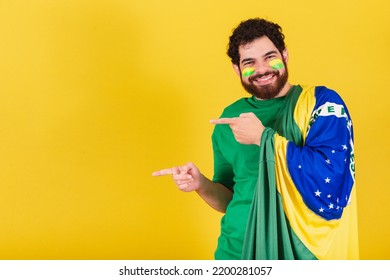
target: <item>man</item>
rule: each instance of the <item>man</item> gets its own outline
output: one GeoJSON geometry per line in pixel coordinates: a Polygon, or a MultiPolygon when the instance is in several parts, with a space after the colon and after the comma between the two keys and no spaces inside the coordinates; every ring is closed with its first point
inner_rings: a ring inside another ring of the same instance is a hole
{"type": "Polygon", "coordinates": [[[231,36],[227,53],[243,86],[252,96],[240,99],[226,108],[219,119],[211,121],[215,126],[212,138],[214,157],[214,175],[212,180],[207,179],[193,163],[154,172],[154,176],[172,174],[173,179],[180,189],[187,192],[196,191],[212,208],[225,213],[221,222],[221,230],[214,259],[358,259],[357,219],[355,193],[355,170],[352,122],[346,106],[340,96],[334,91],[322,86],[315,87],[289,84],[287,67],[288,55],[280,25],[262,19],[255,18],[240,23],[231,36]]]}

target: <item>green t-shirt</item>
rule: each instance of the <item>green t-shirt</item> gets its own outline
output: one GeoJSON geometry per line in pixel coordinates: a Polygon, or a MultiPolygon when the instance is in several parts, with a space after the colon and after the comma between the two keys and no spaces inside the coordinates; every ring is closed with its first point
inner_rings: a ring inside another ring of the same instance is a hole
{"type": "MultiPolygon", "coordinates": [[[[246,145],[238,143],[235,139],[229,125],[217,125],[214,130],[212,137],[214,156],[214,172],[213,181],[221,183],[234,191],[233,197],[227,208],[226,212],[221,221],[221,233],[218,239],[218,244],[215,254],[215,259],[240,259],[242,251],[243,241],[246,229],[248,216],[252,201],[255,187],[258,178],[259,162],[259,145],[246,145]]],[[[284,103],[285,97],[276,98],[268,100],[259,100],[252,97],[250,98],[243,98],[228,106],[223,112],[221,117],[237,117],[242,113],[252,112],[260,119],[264,126],[273,128],[278,113],[284,103]]],[[[290,91],[299,90],[295,85],[290,91]]]]}

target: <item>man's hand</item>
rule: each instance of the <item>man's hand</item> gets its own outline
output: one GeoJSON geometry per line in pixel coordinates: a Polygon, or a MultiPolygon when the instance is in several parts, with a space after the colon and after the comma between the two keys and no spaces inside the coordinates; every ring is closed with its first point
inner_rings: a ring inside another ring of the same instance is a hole
{"type": "Polygon", "coordinates": [[[250,112],[248,113],[242,113],[239,117],[231,118],[222,118],[209,121],[213,124],[228,124],[233,132],[235,138],[239,143],[244,144],[250,145],[251,144],[260,145],[261,136],[264,130],[264,126],[254,113],[250,112]]]}
{"type": "Polygon", "coordinates": [[[193,191],[198,190],[200,186],[201,174],[198,168],[194,164],[190,162],[185,165],[160,170],[152,173],[153,176],[172,175],[172,177],[179,189],[185,192],[189,192],[193,191]]]}
{"type": "Polygon", "coordinates": [[[185,192],[189,192],[194,191],[208,204],[214,209],[220,212],[225,213],[227,206],[231,200],[233,194],[232,190],[219,183],[214,182],[205,177],[194,164],[190,162],[185,165],[161,170],[152,173],[153,176],[172,175],[173,180],[177,185],[179,189],[185,192]]]}

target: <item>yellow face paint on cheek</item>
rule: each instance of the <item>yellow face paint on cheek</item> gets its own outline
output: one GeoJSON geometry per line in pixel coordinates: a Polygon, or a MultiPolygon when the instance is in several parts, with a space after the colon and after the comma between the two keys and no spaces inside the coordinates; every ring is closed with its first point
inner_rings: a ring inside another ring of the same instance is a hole
{"type": "Polygon", "coordinates": [[[254,67],[248,67],[244,69],[243,68],[242,75],[244,77],[248,77],[254,74],[255,72],[255,71],[254,67]]]}
{"type": "Polygon", "coordinates": [[[278,70],[284,68],[284,64],[281,59],[277,58],[278,59],[274,59],[269,62],[269,64],[273,69],[278,70]]]}

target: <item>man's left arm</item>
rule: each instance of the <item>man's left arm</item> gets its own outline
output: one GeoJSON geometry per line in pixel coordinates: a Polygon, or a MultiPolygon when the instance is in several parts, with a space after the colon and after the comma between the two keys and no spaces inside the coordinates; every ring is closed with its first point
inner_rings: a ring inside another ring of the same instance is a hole
{"type": "Polygon", "coordinates": [[[285,167],[278,166],[285,170],[299,192],[305,204],[315,213],[327,220],[337,219],[341,217],[344,208],[348,205],[352,188],[354,184],[355,171],[353,135],[352,121],[345,104],[338,95],[331,91],[331,94],[317,95],[318,100],[315,107],[311,115],[303,147],[299,146],[278,135],[275,136],[275,150],[276,156],[279,156],[279,165],[283,165],[285,161],[285,167]]]}

